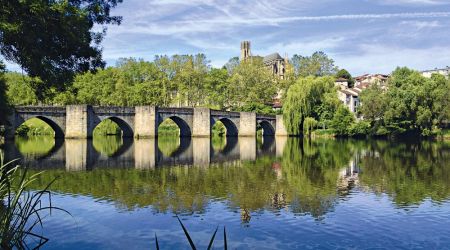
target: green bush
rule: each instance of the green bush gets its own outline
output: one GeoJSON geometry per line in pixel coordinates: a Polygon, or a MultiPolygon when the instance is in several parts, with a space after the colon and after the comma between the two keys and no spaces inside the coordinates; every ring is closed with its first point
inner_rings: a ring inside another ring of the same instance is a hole
{"type": "Polygon", "coordinates": [[[366,121],[361,121],[354,123],[350,126],[349,133],[350,135],[355,136],[362,136],[367,135],[370,133],[371,127],[370,123],[366,121]]]}
{"type": "Polygon", "coordinates": [[[19,126],[16,130],[16,134],[20,136],[28,136],[28,134],[30,131],[30,127],[25,124],[23,124],[19,126]]]}
{"type": "Polygon", "coordinates": [[[330,124],[331,128],[334,129],[335,133],[340,136],[345,135],[349,135],[350,129],[350,127],[354,121],[354,116],[346,106],[340,105],[333,117],[333,118],[330,124]]]}
{"type": "Polygon", "coordinates": [[[375,135],[380,136],[385,136],[389,134],[390,133],[388,129],[387,128],[383,126],[379,126],[376,131],[375,134],[375,135]]]}

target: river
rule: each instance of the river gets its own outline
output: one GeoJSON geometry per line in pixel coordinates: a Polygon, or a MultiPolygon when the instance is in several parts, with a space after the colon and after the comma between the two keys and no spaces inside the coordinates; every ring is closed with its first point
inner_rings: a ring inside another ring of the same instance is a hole
{"type": "Polygon", "coordinates": [[[21,165],[28,167],[31,174],[45,170],[32,185],[32,189],[40,189],[57,177],[56,181],[51,187],[53,205],[68,210],[71,215],[56,211],[45,218],[42,233],[50,240],[43,249],[147,249],[155,247],[155,233],[162,249],[189,249],[189,244],[176,217],[181,219],[198,248],[205,249],[215,229],[220,226],[215,243],[216,249],[223,249],[223,230],[225,226],[228,248],[234,249],[441,249],[450,247],[450,142],[417,141],[300,139],[280,137],[248,138],[202,138],[182,139],[170,137],[149,140],[131,140],[118,137],[97,137],[92,140],[55,140],[50,137],[17,138],[15,142],[8,142],[2,150],[7,159],[20,158],[21,165]]]}

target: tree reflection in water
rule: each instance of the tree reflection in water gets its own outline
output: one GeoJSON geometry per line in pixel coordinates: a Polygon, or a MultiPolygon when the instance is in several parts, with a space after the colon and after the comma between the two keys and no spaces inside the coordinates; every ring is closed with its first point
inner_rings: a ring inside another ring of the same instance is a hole
{"type": "MultiPolygon", "coordinates": [[[[143,207],[151,207],[155,212],[204,213],[211,202],[222,202],[231,210],[239,214],[243,223],[251,222],[252,214],[263,210],[278,213],[282,210],[301,215],[308,214],[319,220],[344,198],[352,194],[352,189],[357,188],[360,192],[387,193],[398,207],[422,203],[426,198],[438,202],[450,198],[450,145],[445,143],[424,141],[411,143],[407,142],[336,140],[304,140],[297,138],[289,138],[282,150],[282,155],[261,154],[253,161],[235,161],[231,164],[219,163],[211,163],[208,168],[187,166],[159,167],[143,171],[132,169],[108,168],[95,168],[91,171],[70,172],[60,169],[46,171],[35,184],[35,188],[41,187],[57,176],[62,177],[52,186],[52,190],[64,193],[87,195],[112,201],[120,208],[130,210],[143,207]]],[[[166,154],[176,151],[178,143],[162,142],[168,144],[161,149],[166,154]]],[[[211,148],[215,151],[223,151],[227,146],[220,140],[212,143],[211,148]]]]}

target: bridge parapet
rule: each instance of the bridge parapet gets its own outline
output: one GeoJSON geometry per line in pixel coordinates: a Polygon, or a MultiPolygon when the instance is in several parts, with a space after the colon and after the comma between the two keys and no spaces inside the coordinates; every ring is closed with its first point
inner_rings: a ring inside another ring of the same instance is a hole
{"type": "Polygon", "coordinates": [[[266,135],[288,135],[283,125],[281,116],[267,115],[262,115],[251,112],[233,112],[217,110],[212,110],[208,108],[192,108],[186,107],[182,108],[170,107],[141,106],[135,107],[107,106],[72,105],[66,106],[17,106],[14,113],[11,117],[11,127],[8,131],[8,135],[14,136],[15,129],[22,123],[30,118],[36,117],[45,121],[55,130],[55,134],[69,138],[87,138],[92,137],[92,133],[95,127],[104,119],[110,119],[117,123],[121,128],[124,136],[147,137],[157,137],[159,124],[165,119],[171,119],[180,127],[180,136],[210,137],[212,127],[216,121],[220,120],[225,126],[227,130],[227,136],[256,136],[256,126],[262,127],[264,131],[270,131],[270,133],[263,132],[266,135]]]}
{"type": "Polygon", "coordinates": [[[257,114],[256,119],[259,120],[276,120],[276,116],[274,115],[263,115],[257,114]]]}
{"type": "Polygon", "coordinates": [[[238,118],[240,117],[240,113],[238,112],[223,111],[219,110],[211,110],[211,116],[222,117],[238,118]]]}
{"type": "Polygon", "coordinates": [[[112,106],[111,106],[93,106],[93,112],[98,115],[114,115],[118,114],[123,115],[134,115],[135,113],[135,108],[133,107],[112,106]]]}
{"type": "Polygon", "coordinates": [[[193,115],[194,111],[194,108],[190,108],[182,107],[184,108],[168,107],[157,107],[157,112],[160,113],[167,113],[180,114],[189,115],[193,115]]]}
{"type": "Polygon", "coordinates": [[[66,107],[64,106],[16,106],[15,108],[15,112],[18,113],[43,113],[52,113],[66,114],[66,107]]]}

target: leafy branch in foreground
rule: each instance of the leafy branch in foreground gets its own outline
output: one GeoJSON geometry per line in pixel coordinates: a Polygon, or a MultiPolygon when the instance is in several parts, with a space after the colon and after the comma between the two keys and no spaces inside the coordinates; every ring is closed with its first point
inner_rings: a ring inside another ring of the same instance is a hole
{"type": "MultiPolygon", "coordinates": [[[[190,245],[193,250],[195,250],[197,249],[188,231],[184,225],[181,221],[179,217],[177,215],[177,218],[181,226],[190,245]]],[[[217,227],[214,232],[210,240],[207,248],[208,250],[212,249],[213,244],[215,239],[216,234],[218,230],[218,227],[217,227]]],[[[224,226],[224,249],[226,250],[227,248],[227,243],[226,230],[224,226]]],[[[159,246],[157,235],[155,233],[155,239],[156,249],[158,250],[160,249],[159,246]]]]}
{"type": "Polygon", "coordinates": [[[38,173],[30,176],[27,175],[27,169],[19,170],[19,165],[12,167],[13,161],[4,164],[3,155],[0,155],[0,233],[1,240],[0,243],[0,249],[26,249],[30,248],[37,249],[44,245],[49,240],[41,234],[35,233],[35,226],[43,227],[43,220],[46,216],[45,211],[51,212],[52,208],[69,213],[67,211],[52,205],[50,191],[48,190],[50,186],[56,179],[49,183],[43,190],[37,191],[28,190],[29,185],[42,173],[38,173]],[[48,197],[48,204],[43,203],[44,197],[48,197]]]}

